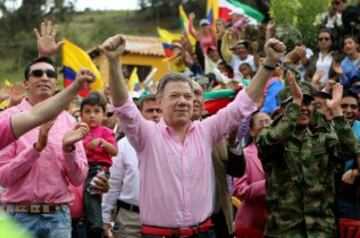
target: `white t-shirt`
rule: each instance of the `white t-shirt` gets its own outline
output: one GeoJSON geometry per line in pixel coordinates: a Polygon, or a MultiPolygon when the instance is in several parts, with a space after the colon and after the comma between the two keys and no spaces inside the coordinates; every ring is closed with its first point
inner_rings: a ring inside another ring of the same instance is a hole
{"type": "Polygon", "coordinates": [[[322,59],[321,54],[319,52],[318,59],[316,62],[316,71],[321,70],[322,70],[325,72],[324,76],[320,79],[320,83],[325,83],[328,81],[329,77],[329,73],[333,59],[333,57],[331,53],[330,53],[322,59]]]}

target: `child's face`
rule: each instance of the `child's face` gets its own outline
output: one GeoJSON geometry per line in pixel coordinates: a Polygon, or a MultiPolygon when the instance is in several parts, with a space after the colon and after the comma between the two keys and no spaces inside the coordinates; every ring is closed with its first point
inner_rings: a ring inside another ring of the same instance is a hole
{"type": "Polygon", "coordinates": [[[102,122],[104,117],[104,112],[101,106],[97,105],[85,105],[82,110],[81,113],[81,121],[87,123],[88,126],[91,127],[96,127],[100,125],[101,125],[102,122]]]}

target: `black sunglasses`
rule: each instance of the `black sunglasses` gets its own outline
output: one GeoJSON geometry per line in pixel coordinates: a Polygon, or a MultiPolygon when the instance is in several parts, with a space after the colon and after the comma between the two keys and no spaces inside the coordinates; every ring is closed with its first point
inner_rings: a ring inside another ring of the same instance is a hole
{"type": "Polygon", "coordinates": [[[46,70],[37,69],[32,71],[28,74],[34,77],[42,77],[44,73],[48,76],[47,77],[51,78],[55,78],[56,80],[57,76],[57,72],[53,70],[48,70],[50,69],[46,70]]]}

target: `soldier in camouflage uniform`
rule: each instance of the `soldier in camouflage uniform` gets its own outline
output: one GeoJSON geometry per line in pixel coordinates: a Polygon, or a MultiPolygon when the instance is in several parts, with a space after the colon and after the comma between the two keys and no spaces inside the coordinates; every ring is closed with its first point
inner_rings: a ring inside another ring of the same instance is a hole
{"type": "Polygon", "coordinates": [[[320,120],[321,114],[317,113],[315,118],[311,105],[312,97],[309,86],[303,84],[299,87],[292,73],[287,74],[288,85],[280,95],[290,94],[290,98],[283,115],[276,120],[269,128],[263,130],[256,140],[266,176],[266,180],[268,219],[264,233],[268,237],[314,238],[323,237],[334,237],[336,228],[333,210],[335,193],[334,182],[334,172],[341,158],[346,158],[350,155],[354,156],[357,152],[356,140],[352,131],[343,116],[340,105],[342,94],[342,86],[338,84],[334,87],[332,99],[327,101],[327,105],[334,116],[334,127],[324,120],[320,120]]]}

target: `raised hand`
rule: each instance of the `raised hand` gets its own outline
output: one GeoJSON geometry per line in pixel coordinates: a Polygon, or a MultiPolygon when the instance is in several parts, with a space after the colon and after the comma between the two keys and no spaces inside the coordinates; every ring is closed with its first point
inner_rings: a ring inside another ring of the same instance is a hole
{"type": "Polygon", "coordinates": [[[52,26],[52,22],[48,21],[47,23],[43,22],[41,23],[40,28],[40,33],[35,27],[34,32],[35,33],[37,40],[37,45],[38,51],[40,56],[48,56],[52,55],[58,51],[58,49],[65,43],[62,41],[56,43],[55,39],[59,28],[58,25],[56,25],[52,26]]]}
{"type": "Polygon", "coordinates": [[[250,45],[253,53],[257,53],[259,50],[259,43],[256,41],[252,41],[250,45]]]}
{"type": "Polygon", "coordinates": [[[341,75],[345,74],[344,73],[344,72],[341,66],[338,62],[333,61],[332,65],[331,66],[333,70],[334,70],[336,74],[341,75]]]}
{"type": "Polygon", "coordinates": [[[297,62],[303,58],[306,54],[306,48],[303,46],[296,46],[294,49],[287,54],[286,55],[284,60],[285,62],[289,62],[293,64],[297,62]]]}
{"type": "Polygon", "coordinates": [[[40,152],[46,147],[48,139],[48,134],[50,130],[54,123],[54,120],[52,120],[48,122],[43,124],[40,128],[39,131],[38,139],[35,145],[35,149],[40,152]]]}
{"type": "Polygon", "coordinates": [[[267,40],[271,38],[275,37],[276,33],[276,26],[275,21],[271,20],[272,21],[269,21],[266,27],[266,38],[267,40]]]}
{"type": "Polygon", "coordinates": [[[290,71],[287,71],[286,77],[287,83],[290,88],[291,93],[293,98],[293,103],[298,105],[300,106],[302,105],[303,95],[303,94],[299,86],[296,81],[294,74],[289,70],[290,71]]]}
{"type": "Polygon", "coordinates": [[[73,84],[81,89],[88,88],[89,88],[91,83],[95,82],[96,79],[95,76],[91,70],[84,68],[80,68],[78,72],[77,73],[75,80],[72,84],[73,84]]]}
{"type": "Polygon", "coordinates": [[[85,123],[78,123],[75,128],[66,132],[63,138],[63,147],[64,151],[68,152],[72,150],[74,148],[74,144],[79,141],[83,139],[89,132],[89,128],[87,124],[85,123]]]}
{"type": "Polygon", "coordinates": [[[125,49],[126,43],[125,39],[119,34],[109,38],[107,40],[106,39],[102,45],[103,50],[106,56],[109,60],[117,60],[119,56],[121,56],[123,53],[125,49]]]}
{"type": "MultiPolygon", "coordinates": [[[[340,106],[343,94],[343,85],[336,83],[333,88],[332,95],[332,99],[328,99],[326,100],[327,106],[331,111],[332,109],[333,115],[335,110],[337,112],[342,112],[341,108],[340,106]]],[[[335,114],[334,116],[336,116],[335,114]]]]}
{"type": "Polygon", "coordinates": [[[276,39],[272,38],[265,43],[264,49],[266,56],[265,61],[269,61],[274,65],[277,63],[280,58],[284,55],[286,48],[284,44],[280,41],[276,39]]]}

